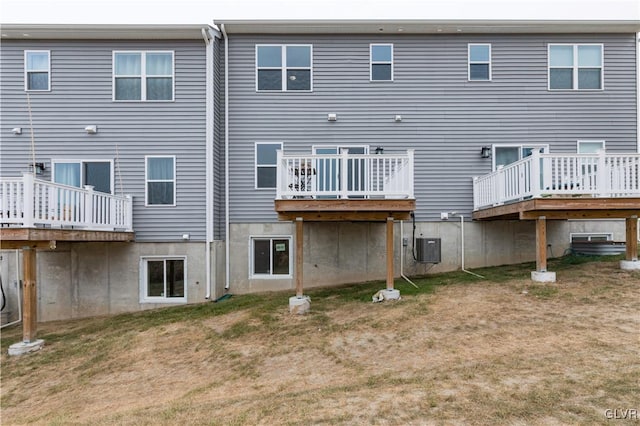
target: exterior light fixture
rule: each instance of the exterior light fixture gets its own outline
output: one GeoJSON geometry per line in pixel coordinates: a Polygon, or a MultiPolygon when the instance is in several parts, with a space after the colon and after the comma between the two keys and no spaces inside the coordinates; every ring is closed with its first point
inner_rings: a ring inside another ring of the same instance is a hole
{"type": "Polygon", "coordinates": [[[87,125],[84,130],[88,133],[86,134],[95,134],[99,131],[98,130],[96,125],[87,125]]]}
{"type": "Polygon", "coordinates": [[[375,154],[383,154],[384,148],[381,147],[381,146],[377,146],[375,150],[375,154]]]}
{"type": "Polygon", "coordinates": [[[34,165],[35,167],[35,173],[36,175],[40,175],[44,172],[45,168],[45,164],[42,162],[37,162],[35,163],[31,163],[28,165],[31,172],[33,173],[34,171],[34,165]]]}
{"type": "Polygon", "coordinates": [[[491,156],[491,147],[489,146],[483,146],[481,149],[481,158],[490,158],[491,156]]]}
{"type": "Polygon", "coordinates": [[[327,120],[330,121],[337,121],[337,114],[335,113],[329,113],[328,116],[327,120]]]}
{"type": "Polygon", "coordinates": [[[22,134],[22,128],[20,127],[16,127],[12,129],[12,133],[16,135],[18,135],[22,134]]]}
{"type": "Polygon", "coordinates": [[[395,115],[394,120],[396,122],[401,122],[402,120],[402,116],[400,115],[395,115]]]}

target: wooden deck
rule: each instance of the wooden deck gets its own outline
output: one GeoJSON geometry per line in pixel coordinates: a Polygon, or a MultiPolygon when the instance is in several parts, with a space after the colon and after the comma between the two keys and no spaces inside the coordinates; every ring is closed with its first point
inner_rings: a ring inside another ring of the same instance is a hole
{"type": "Polygon", "coordinates": [[[289,199],[275,200],[275,207],[279,220],[288,221],[293,221],[300,217],[305,221],[317,222],[322,221],[355,221],[384,222],[390,217],[396,220],[408,220],[416,205],[415,199],[323,199],[301,198],[299,199],[289,199]]]}
{"type": "Polygon", "coordinates": [[[25,247],[46,248],[55,248],[55,242],[59,241],[74,242],[130,242],[134,241],[134,232],[104,231],[69,229],[33,228],[13,228],[0,228],[0,249],[20,249],[25,247]]]}

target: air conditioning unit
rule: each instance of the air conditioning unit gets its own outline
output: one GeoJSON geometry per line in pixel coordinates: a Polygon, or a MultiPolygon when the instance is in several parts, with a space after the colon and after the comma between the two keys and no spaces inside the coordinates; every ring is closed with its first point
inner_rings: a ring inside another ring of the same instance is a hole
{"type": "Polygon", "coordinates": [[[430,263],[435,264],[441,262],[441,238],[416,238],[415,242],[416,246],[416,253],[417,261],[421,263],[430,263]]]}

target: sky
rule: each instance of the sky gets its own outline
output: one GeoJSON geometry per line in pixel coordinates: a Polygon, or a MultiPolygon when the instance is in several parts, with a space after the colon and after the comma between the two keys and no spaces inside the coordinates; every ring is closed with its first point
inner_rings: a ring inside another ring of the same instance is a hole
{"type": "Polygon", "coordinates": [[[640,0],[206,0],[0,0],[0,23],[56,24],[210,24],[213,20],[238,19],[460,19],[547,19],[570,20],[575,19],[640,20],[640,0]]]}

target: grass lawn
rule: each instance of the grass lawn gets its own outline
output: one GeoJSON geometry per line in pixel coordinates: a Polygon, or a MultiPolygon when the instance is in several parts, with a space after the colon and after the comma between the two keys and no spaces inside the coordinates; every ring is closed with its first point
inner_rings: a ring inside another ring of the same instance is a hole
{"type": "Polygon", "coordinates": [[[618,258],[568,257],[549,261],[549,269],[558,272],[556,285],[534,284],[529,279],[532,264],[473,270],[487,279],[458,272],[415,278],[419,290],[401,280],[395,281],[403,300],[373,304],[370,297],[385,284],[378,282],[309,291],[312,312],[302,317],[288,314],[289,292],[234,296],[224,301],[115,316],[39,324],[39,338],[46,340],[43,351],[20,357],[7,357],[7,347],[21,338],[20,326],[2,330],[1,417],[2,425],[27,424],[209,425],[342,424],[514,424],[610,424],[606,410],[640,410],[640,273],[618,270],[618,258]]]}

